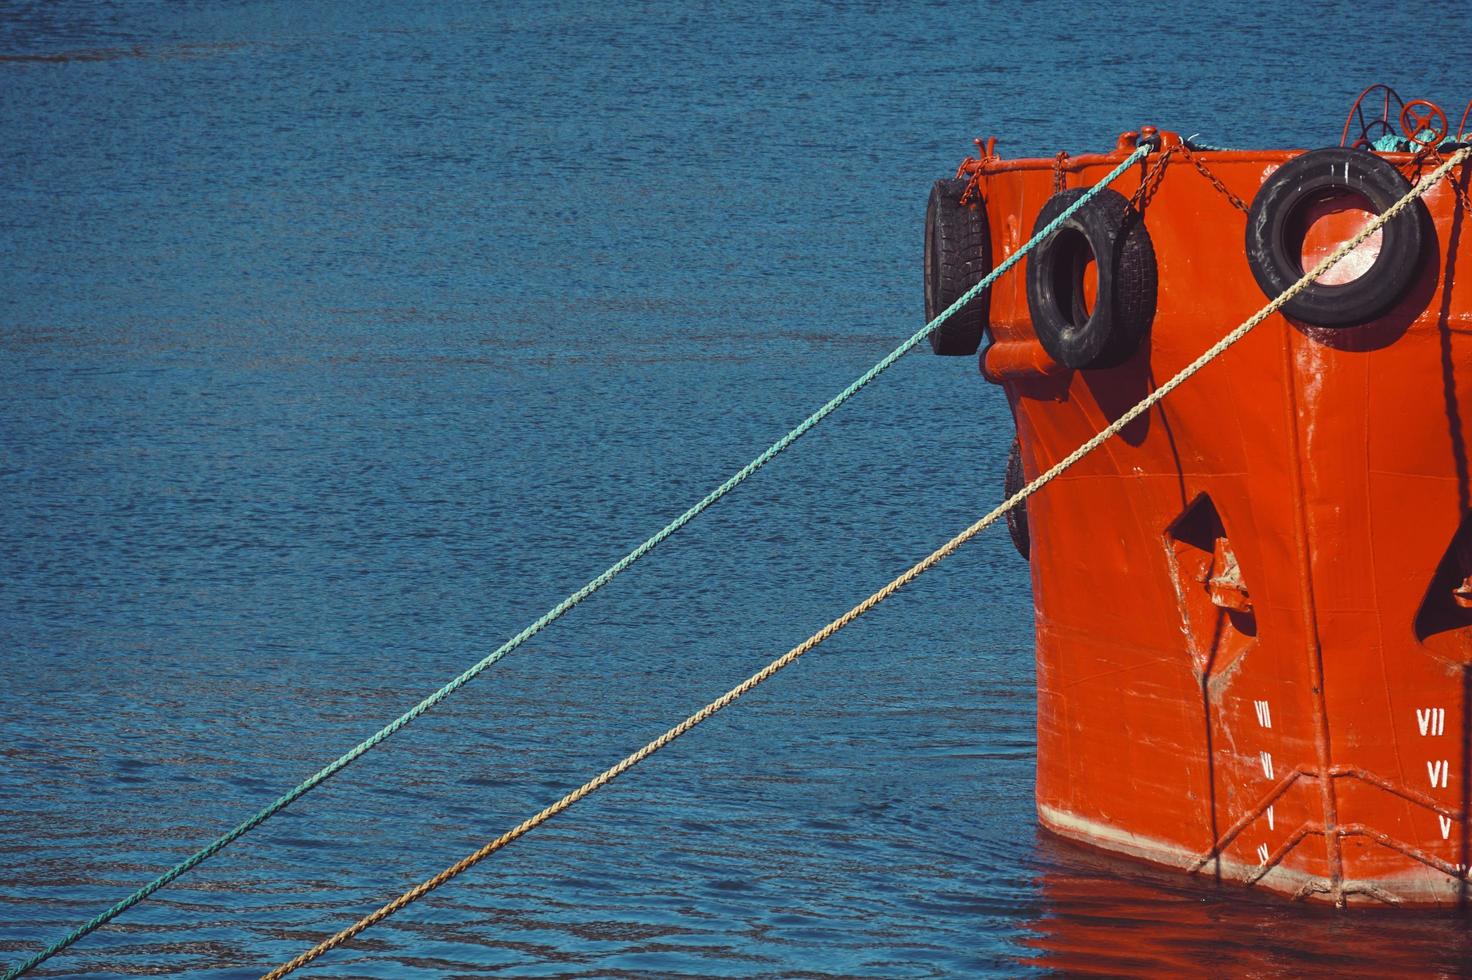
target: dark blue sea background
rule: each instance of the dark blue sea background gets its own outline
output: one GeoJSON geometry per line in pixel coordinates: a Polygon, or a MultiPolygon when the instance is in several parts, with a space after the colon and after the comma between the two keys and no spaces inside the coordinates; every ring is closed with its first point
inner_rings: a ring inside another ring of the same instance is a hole
{"type": "MultiPolygon", "coordinates": [[[[928,190],[987,134],[1010,156],[1109,149],[1120,132],[1148,122],[1232,147],[1336,145],[1349,102],[1370,81],[1441,101],[1455,117],[1472,92],[1466,4],[667,4],[89,3],[0,3],[0,962],[19,961],[248,815],[499,645],[740,467],[921,325],[921,218],[928,190]]],[[[893,600],[628,776],[312,968],[318,976],[919,976],[1083,973],[1456,975],[1472,968],[1466,921],[1451,914],[1336,913],[1115,861],[1047,837],[1035,824],[1032,629],[1028,568],[996,527],[893,600]]],[[[709,513],[459,694],[233,847],[37,970],[37,975],[254,977],[513,826],[822,626],[996,504],[1012,429],[1006,401],[967,358],[934,358],[923,347],[709,513]]]]}

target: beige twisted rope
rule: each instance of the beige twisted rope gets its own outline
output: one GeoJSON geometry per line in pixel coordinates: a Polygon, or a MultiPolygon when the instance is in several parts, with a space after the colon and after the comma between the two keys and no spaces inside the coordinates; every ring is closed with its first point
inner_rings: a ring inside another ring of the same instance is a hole
{"type": "Polygon", "coordinates": [[[530,818],[365,917],[265,975],[261,980],[278,980],[358,935],[369,927],[398,912],[610,782],[784,669],[960,548],[966,542],[1090,453],[1216,358],[1300,292],[1472,154],[1472,148],[1463,148],[1420,181],[1404,196],[1303,277],[1107,427],[952,539],[837,619],[671,729],[530,818]]]}

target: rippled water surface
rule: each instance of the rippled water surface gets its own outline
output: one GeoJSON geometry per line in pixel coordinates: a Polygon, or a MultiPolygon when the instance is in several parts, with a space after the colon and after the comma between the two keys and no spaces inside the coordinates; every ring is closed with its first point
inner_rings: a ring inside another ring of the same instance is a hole
{"type": "MultiPolygon", "coordinates": [[[[1235,145],[1333,144],[1352,95],[1374,79],[1461,107],[1450,53],[1472,25],[1462,5],[1169,9],[1076,4],[996,7],[455,4],[415,12],[371,3],[0,3],[0,959],[14,961],[87,918],[281,792],[499,644],[701,496],[919,325],[919,220],[930,181],[951,171],[977,135],[998,134],[1008,154],[1097,149],[1145,121],[1235,145]]],[[[329,976],[634,975],[914,976],[1026,972],[1457,973],[1469,968],[1466,924],[1452,915],[1340,916],[1115,863],[1040,835],[1033,812],[1033,684],[1028,575],[1002,533],[989,532],[897,598],[632,774],[313,968],[329,976]]],[[[832,618],[997,502],[1010,421],[1002,393],[979,380],[974,361],[915,354],[696,524],[450,701],[234,847],[38,970],[41,975],[253,977],[520,821],[832,618]]]]}

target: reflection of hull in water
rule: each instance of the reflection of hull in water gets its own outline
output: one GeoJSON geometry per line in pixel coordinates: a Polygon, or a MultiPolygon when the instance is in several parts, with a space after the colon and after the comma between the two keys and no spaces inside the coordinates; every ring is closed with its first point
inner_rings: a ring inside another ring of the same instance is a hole
{"type": "MultiPolygon", "coordinates": [[[[1363,324],[1329,327],[1278,314],[1109,443],[1028,501],[1038,660],[1038,805],[1044,826],[1067,837],[1178,868],[1331,901],[1449,904],[1466,900],[1469,682],[1472,653],[1472,533],[1462,525],[1469,508],[1467,444],[1472,403],[1472,283],[1459,289],[1455,278],[1472,260],[1460,196],[1469,175],[1455,170],[1423,198],[1422,233],[1394,302],[1363,324]]],[[[1274,172],[1303,155],[1298,152],[1192,152],[1182,147],[1143,200],[1143,220],[1154,277],[1140,340],[1112,364],[1064,367],[1058,341],[1044,345],[1039,303],[1052,296],[1064,325],[1084,323],[1119,285],[1084,233],[1059,234],[1026,259],[1037,267],[1005,276],[991,289],[983,370],[1010,397],[1028,479],[1057,462],[1275,296],[1249,264],[1251,221],[1232,202],[1262,200],[1274,172]],[[1049,247],[1078,253],[1045,265],[1049,247]]],[[[1068,161],[983,159],[964,168],[984,204],[992,254],[999,261],[1026,240],[1051,198],[1096,183],[1134,148],[1130,133],[1114,153],[1068,161]]],[[[1347,205],[1315,198],[1294,216],[1293,258],[1309,268],[1369,220],[1352,190],[1347,205]]],[[[1424,173],[1436,165],[1405,153],[1354,152],[1370,166],[1424,173]]],[[[1378,237],[1337,274],[1346,283],[1377,274],[1378,237]]],[[[1132,173],[1115,185],[1127,198],[1142,181],[1132,173]]]]}
{"type": "Polygon", "coordinates": [[[1053,839],[1041,842],[1046,869],[1036,878],[1043,909],[1030,924],[1020,965],[1068,976],[1386,976],[1387,950],[1394,950],[1394,973],[1403,976],[1463,976],[1472,960],[1472,939],[1462,914],[1451,909],[1413,916],[1367,909],[1350,922],[1319,906],[1257,900],[1235,887],[1216,887],[1053,839]]]}

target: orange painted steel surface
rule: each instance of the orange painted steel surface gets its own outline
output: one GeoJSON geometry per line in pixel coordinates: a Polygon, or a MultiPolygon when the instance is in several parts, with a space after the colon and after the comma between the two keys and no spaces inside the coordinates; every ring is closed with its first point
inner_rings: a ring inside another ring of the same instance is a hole
{"type": "MultiPolygon", "coordinates": [[[[1276,315],[1122,434],[1027,502],[1037,631],[1038,743],[1037,801],[1041,820],[1051,831],[1113,851],[1297,896],[1340,902],[1460,903],[1468,897],[1472,642],[1472,528],[1458,536],[1470,507],[1468,444],[1472,437],[1472,234],[1458,191],[1469,177],[1464,166],[1423,197],[1434,223],[1414,283],[1389,312],[1364,325],[1330,330],[1276,315]]],[[[983,373],[1004,387],[1014,412],[1028,478],[1060,459],[1266,303],[1243,250],[1247,217],[1229,195],[1250,203],[1269,174],[1301,152],[1196,152],[1168,158],[1142,209],[1158,268],[1157,306],[1145,346],[1120,367],[1072,371],[1053,363],[1033,335],[1022,265],[993,286],[983,373]]],[[[1003,161],[985,154],[963,166],[986,208],[996,262],[1018,249],[1055,186],[1057,160],[1003,161]]],[[[1362,204],[1351,201],[1304,234],[1305,268],[1363,225],[1362,204]]],[[[1125,134],[1116,152],[1061,162],[1065,187],[1089,187],[1133,149],[1135,134],[1125,134]]],[[[1413,179],[1436,165],[1422,156],[1381,154],[1413,179]]],[[[1343,263],[1373,260],[1378,238],[1343,263]]],[[[1129,198],[1141,176],[1125,176],[1114,187],[1129,198]]],[[[1141,162],[1142,176],[1163,153],[1141,162]]],[[[1180,141],[1166,132],[1162,151],[1180,141]]]]}

